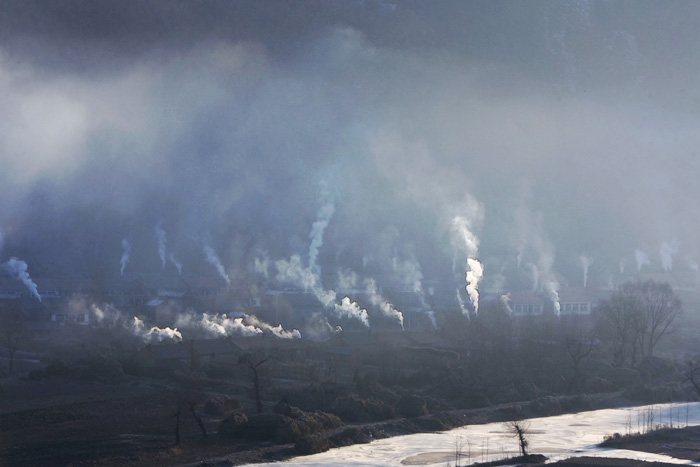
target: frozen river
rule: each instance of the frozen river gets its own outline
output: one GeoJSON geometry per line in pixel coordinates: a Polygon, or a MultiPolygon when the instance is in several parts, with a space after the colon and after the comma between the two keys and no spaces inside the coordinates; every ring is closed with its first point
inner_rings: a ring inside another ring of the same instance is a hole
{"type": "MultiPolygon", "coordinates": [[[[661,424],[677,426],[700,425],[700,403],[678,403],[615,409],[608,409],[549,417],[530,419],[529,452],[547,455],[551,462],[575,456],[594,456],[617,457],[695,465],[699,464],[662,455],[615,449],[603,449],[596,446],[607,435],[617,432],[623,434],[645,430],[651,423],[655,426],[661,424]]],[[[371,443],[334,449],[324,453],[297,458],[274,465],[307,466],[355,466],[360,467],[422,465],[455,465],[455,448],[458,443],[462,446],[461,464],[494,460],[518,454],[518,445],[503,423],[491,423],[480,425],[471,425],[444,432],[408,435],[378,440],[371,443]]],[[[274,464],[254,464],[258,466],[274,464]]]]}

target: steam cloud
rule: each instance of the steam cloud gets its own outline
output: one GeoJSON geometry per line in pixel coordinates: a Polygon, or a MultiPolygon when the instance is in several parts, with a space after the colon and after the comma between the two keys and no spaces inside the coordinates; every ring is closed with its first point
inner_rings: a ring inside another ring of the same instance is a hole
{"type": "Polygon", "coordinates": [[[206,261],[216,269],[220,276],[227,284],[229,286],[231,285],[231,281],[219,257],[216,252],[210,245],[204,244],[203,249],[206,261]]]}
{"type": "Polygon", "coordinates": [[[3,265],[4,269],[8,271],[14,278],[22,281],[32,294],[41,302],[42,300],[40,295],[37,290],[37,285],[32,280],[27,270],[28,268],[27,264],[23,261],[13,256],[10,260],[3,265]]]}
{"type": "Polygon", "coordinates": [[[126,266],[129,261],[131,252],[131,244],[126,237],[121,242],[123,253],[122,251],[122,256],[120,262],[121,266],[120,273],[122,277],[124,275],[124,271],[126,266]]]}

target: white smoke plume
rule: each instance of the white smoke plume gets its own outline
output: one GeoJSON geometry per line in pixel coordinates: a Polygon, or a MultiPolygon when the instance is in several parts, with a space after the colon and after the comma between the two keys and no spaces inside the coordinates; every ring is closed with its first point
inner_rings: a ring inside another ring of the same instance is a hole
{"type": "Polygon", "coordinates": [[[336,334],[342,332],[342,326],[335,326],[331,324],[326,316],[323,316],[320,312],[316,312],[311,314],[311,315],[304,325],[304,338],[308,340],[319,341],[326,340],[336,334]]]}
{"type": "Polygon", "coordinates": [[[624,274],[625,270],[625,263],[624,259],[619,262],[619,272],[620,274],[624,274]]]}
{"type": "Polygon", "coordinates": [[[659,254],[661,258],[662,267],[666,272],[670,272],[672,270],[673,262],[673,257],[678,253],[679,247],[678,241],[674,239],[669,242],[664,241],[661,245],[659,250],[659,254]]]}
{"type": "Polygon", "coordinates": [[[365,279],[366,291],[369,296],[371,305],[379,307],[384,315],[390,318],[395,318],[399,323],[402,329],[404,329],[404,315],[390,303],[383,298],[378,292],[375,280],[373,279],[365,279]]]}
{"type": "Polygon", "coordinates": [[[166,252],[167,240],[166,233],[162,227],[162,221],[159,221],[156,225],[155,232],[157,239],[158,253],[162,263],[162,267],[164,270],[166,263],[166,252]]]}
{"type": "Polygon", "coordinates": [[[120,264],[121,266],[120,273],[122,277],[126,266],[129,261],[131,252],[131,244],[127,238],[123,238],[121,242],[123,252],[121,257],[120,264]]]}
{"type": "Polygon", "coordinates": [[[183,266],[181,262],[175,257],[174,253],[171,252],[168,256],[168,258],[170,262],[177,270],[179,275],[182,275],[182,270],[183,266]]]}
{"type": "Polygon", "coordinates": [[[459,249],[465,251],[467,258],[467,264],[468,268],[465,275],[466,279],[466,290],[475,312],[478,313],[479,299],[478,284],[483,276],[483,266],[476,258],[478,251],[479,240],[476,236],[470,229],[470,224],[468,219],[462,216],[455,216],[452,221],[452,228],[460,240],[457,244],[459,249]]]}
{"type": "Polygon", "coordinates": [[[539,280],[540,276],[538,266],[533,263],[529,263],[533,284],[533,291],[537,291],[539,284],[539,280]]]}
{"type": "Polygon", "coordinates": [[[98,324],[105,325],[109,327],[114,327],[122,320],[122,315],[120,311],[111,304],[107,304],[102,307],[98,307],[95,303],[90,305],[90,310],[98,324]]]}
{"type": "Polygon", "coordinates": [[[587,285],[588,275],[589,268],[592,263],[592,259],[589,258],[582,254],[579,258],[583,271],[583,285],[584,289],[587,285]]]}
{"type": "Polygon", "coordinates": [[[275,265],[278,272],[276,277],[277,281],[282,282],[292,283],[304,288],[307,291],[311,291],[322,304],[326,307],[330,307],[336,300],[336,293],[331,290],[324,290],[318,283],[317,277],[311,269],[303,266],[299,255],[293,255],[289,261],[283,260],[276,261],[275,265]]]}
{"type": "Polygon", "coordinates": [[[270,277],[269,276],[269,265],[270,263],[268,257],[258,258],[256,257],[254,260],[254,269],[256,273],[261,275],[266,278],[270,277]]]}
{"type": "Polygon", "coordinates": [[[175,325],[181,328],[190,329],[198,329],[212,336],[227,336],[231,335],[248,336],[253,336],[265,334],[269,334],[282,339],[297,339],[301,338],[300,330],[294,329],[290,331],[285,330],[281,325],[273,326],[259,319],[255,316],[246,314],[236,317],[229,317],[225,314],[216,314],[202,313],[200,316],[190,312],[188,313],[180,314],[177,319],[175,325]]]}
{"type": "Polygon", "coordinates": [[[268,333],[282,339],[301,339],[301,332],[297,329],[293,329],[290,331],[284,330],[281,324],[273,326],[259,319],[253,315],[244,315],[244,321],[249,325],[254,326],[266,333],[268,333]]]}
{"type": "Polygon", "coordinates": [[[338,269],[337,273],[338,277],[338,289],[342,289],[346,290],[356,288],[358,280],[357,274],[353,271],[338,269]]]}
{"type": "Polygon", "coordinates": [[[226,314],[212,314],[204,313],[200,316],[196,316],[192,313],[179,315],[175,324],[179,327],[186,328],[198,328],[213,336],[225,336],[235,334],[245,336],[250,336],[259,335],[263,333],[261,329],[253,325],[248,325],[244,323],[244,317],[229,318],[226,314]]]}
{"type": "Polygon", "coordinates": [[[401,260],[397,257],[392,258],[393,267],[394,271],[402,280],[406,286],[410,287],[411,291],[417,295],[422,307],[425,309],[429,308],[426,302],[422,284],[423,276],[419,263],[413,254],[410,254],[407,259],[401,260]]]}
{"type": "Polygon", "coordinates": [[[321,182],[321,192],[322,204],[317,213],[317,220],[312,224],[312,228],[309,236],[311,241],[309,248],[309,266],[316,276],[320,277],[320,268],[316,263],[319,248],[323,245],[323,234],[335,210],[335,202],[334,197],[329,191],[325,182],[321,182]]]}
{"type": "Polygon", "coordinates": [[[133,333],[147,343],[154,342],[160,342],[167,339],[182,340],[182,335],[176,328],[172,329],[168,327],[162,328],[155,326],[147,330],[144,322],[137,317],[134,317],[131,329],[133,333]]]}
{"type": "Polygon", "coordinates": [[[466,290],[474,308],[475,313],[478,313],[479,303],[479,299],[478,284],[483,276],[483,265],[476,259],[468,258],[467,261],[469,268],[466,274],[466,290]]]}
{"type": "Polygon", "coordinates": [[[41,302],[42,300],[40,295],[37,290],[37,286],[33,281],[27,271],[28,266],[25,262],[13,256],[9,261],[4,264],[3,268],[9,272],[15,279],[21,280],[33,295],[41,302]]]}
{"type": "Polygon", "coordinates": [[[363,269],[366,269],[368,264],[373,261],[373,258],[374,257],[365,255],[362,259],[363,269]]]}
{"type": "Polygon", "coordinates": [[[1,256],[4,245],[5,238],[5,234],[3,230],[1,228],[0,231],[0,258],[1,256]]]}
{"type": "Polygon", "coordinates": [[[349,297],[344,297],[339,304],[335,304],[334,309],[337,315],[341,317],[345,317],[359,320],[364,326],[369,327],[368,315],[366,310],[361,308],[356,302],[351,301],[349,297]]]}
{"type": "Polygon", "coordinates": [[[520,245],[522,246],[519,246],[517,251],[518,251],[516,258],[516,267],[519,268],[520,268],[522,261],[524,253],[524,249],[525,249],[524,245],[520,245]]]}
{"type": "Polygon", "coordinates": [[[510,292],[504,294],[499,297],[501,303],[508,314],[508,315],[512,315],[513,311],[510,305],[511,300],[510,296],[510,292]]]}
{"type": "Polygon", "coordinates": [[[431,322],[431,324],[434,330],[437,330],[437,324],[434,312],[431,310],[430,310],[426,312],[426,313],[431,322]]]}
{"type": "Polygon", "coordinates": [[[639,249],[636,249],[634,253],[637,266],[637,271],[639,272],[644,265],[650,265],[650,260],[648,254],[643,251],[639,249]]]}
{"type": "Polygon", "coordinates": [[[547,282],[544,286],[546,292],[553,304],[555,314],[558,316],[560,315],[560,301],[558,291],[559,285],[556,281],[547,282]]]}
{"type": "Polygon", "coordinates": [[[461,310],[462,314],[468,317],[470,316],[469,314],[469,310],[467,309],[461,296],[461,290],[459,287],[456,291],[457,300],[461,310]]]}
{"type": "Polygon", "coordinates": [[[204,244],[203,247],[203,251],[206,259],[208,263],[212,265],[217,271],[224,281],[230,286],[231,282],[219,257],[216,252],[210,245],[204,244]]]}
{"type": "Polygon", "coordinates": [[[478,254],[479,239],[471,232],[469,220],[462,216],[455,216],[452,220],[452,226],[453,230],[457,235],[460,241],[457,242],[457,247],[461,250],[465,252],[468,257],[474,257],[478,254]]]}
{"type": "Polygon", "coordinates": [[[688,259],[688,265],[693,271],[698,272],[700,269],[698,263],[692,260],[688,259]]]}

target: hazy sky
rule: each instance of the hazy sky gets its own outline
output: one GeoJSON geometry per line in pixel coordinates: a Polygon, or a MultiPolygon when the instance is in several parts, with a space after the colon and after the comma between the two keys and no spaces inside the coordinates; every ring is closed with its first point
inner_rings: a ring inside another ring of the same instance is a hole
{"type": "Polygon", "coordinates": [[[697,2],[591,1],[313,1],[0,1],[0,227],[6,235],[0,262],[20,255],[37,274],[96,267],[117,275],[124,237],[134,246],[130,269],[161,268],[154,229],[160,221],[170,249],[191,272],[204,262],[200,244],[213,245],[232,278],[252,270],[255,259],[272,261],[298,253],[307,262],[312,226],[325,203],[333,204],[317,259],[325,274],[341,267],[368,275],[404,275],[406,263],[421,268],[423,277],[461,284],[466,257],[455,246],[452,218],[463,215],[478,238],[487,283],[503,271],[512,288],[518,274],[528,277],[531,263],[580,285],[580,256],[591,258],[591,278],[605,284],[622,261],[628,271],[635,270],[635,248],[648,253],[652,269],[661,269],[660,247],[665,241],[674,253],[673,269],[684,270],[700,258],[698,231],[700,112],[700,6],[697,2]]]}

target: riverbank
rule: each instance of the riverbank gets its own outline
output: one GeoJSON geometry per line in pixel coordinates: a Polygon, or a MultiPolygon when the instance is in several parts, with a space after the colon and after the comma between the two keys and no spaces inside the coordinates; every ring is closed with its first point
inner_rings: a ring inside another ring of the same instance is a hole
{"type": "MultiPolygon", "coordinates": [[[[477,409],[453,410],[410,419],[403,418],[380,422],[350,425],[314,435],[324,439],[328,443],[318,443],[329,448],[350,446],[393,437],[422,433],[434,433],[448,431],[462,426],[504,422],[518,418],[528,418],[552,416],[570,413],[630,406],[635,405],[617,393],[591,395],[565,396],[554,397],[550,396],[529,401],[518,402],[477,409]],[[353,432],[352,436],[337,436],[344,432],[353,432]],[[338,440],[343,440],[339,445],[338,440]]],[[[228,466],[285,460],[301,456],[294,444],[272,445],[251,445],[251,449],[229,453],[225,456],[211,456],[200,462],[183,465],[193,467],[197,465],[228,466]]]]}

